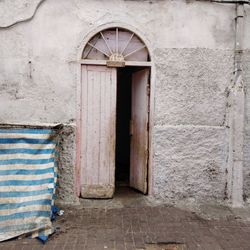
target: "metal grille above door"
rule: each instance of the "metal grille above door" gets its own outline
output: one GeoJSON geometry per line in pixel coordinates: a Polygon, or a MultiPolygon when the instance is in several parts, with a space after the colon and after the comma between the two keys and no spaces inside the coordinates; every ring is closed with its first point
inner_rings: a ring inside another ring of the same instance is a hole
{"type": "Polygon", "coordinates": [[[146,46],[142,40],[134,33],[130,31],[121,28],[113,28],[101,31],[90,39],[83,51],[82,59],[99,60],[106,60],[112,62],[117,61],[115,62],[134,61],[150,61],[148,51],[146,46]]]}

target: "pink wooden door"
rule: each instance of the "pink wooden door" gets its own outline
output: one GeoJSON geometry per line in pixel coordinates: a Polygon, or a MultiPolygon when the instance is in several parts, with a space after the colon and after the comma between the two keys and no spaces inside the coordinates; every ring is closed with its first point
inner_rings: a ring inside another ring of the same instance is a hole
{"type": "Polygon", "coordinates": [[[131,130],[132,136],[131,136],[130,171],[130,186],[144,193],[148,192],[147,191],[147,176],[148,154],[148,118],[149,98],[148,94],[149,86],[149,69],[145,69],[140,71],[135,72],[132,77],[132,107],[131,114],[132,126],[131,130]]]}
{"type": "Polygon", "coordinates": [[[115,139],[116,107],[116,69],[103,66],[82,66],[82,73],[81,116],[81,196],[87,198],[112,198],[114,191],[115,159],[115,139]]]}

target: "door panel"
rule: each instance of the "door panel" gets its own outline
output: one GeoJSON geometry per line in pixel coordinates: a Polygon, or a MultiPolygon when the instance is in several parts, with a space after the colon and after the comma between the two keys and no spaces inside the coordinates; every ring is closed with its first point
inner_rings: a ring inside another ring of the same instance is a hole
{"type": "Polygon", "coordinates": [[[116,69],[103,66],[82,66],[82,89],[81,98],[82,102],[81,107],[81,196],[85,198],[109,198],[113,196],[114,190],[115,157],[115,133],[116,111],[116,69]]]}
{"type": "Polygon", "coordinates": [[[148,94],[149,86],[149,69],[145,69],[140,71],[133,73],[132,78],[132,99],[131,122],[131,136],[130,171],[130,186],[140,191],[145,194],[147,191],[147,176],[148,154],[148,118],[149,98],[148,94]]]}

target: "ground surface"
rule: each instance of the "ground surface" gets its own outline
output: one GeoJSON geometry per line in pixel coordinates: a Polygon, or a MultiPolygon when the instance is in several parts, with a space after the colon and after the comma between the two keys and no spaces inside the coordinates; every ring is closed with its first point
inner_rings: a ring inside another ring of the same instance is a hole
{"type": "Polygon", "coordinates": [[[152,250],[156,249],[167,250],[182,250],[186,249],[217,250],[221,249],[232,250],[250,250],[250,216],[249,209],[234,210],[224,207],[219,207],[213,206],[191,210],[187,208],[183,209],[156,203],[141,195],[135,192],[130,192],[124,187],[113,200],[83,200],[79,206],[73,207],[65,207],[65,212],[64,216],[59,217],[56,223],[57,231],[44,246],[37,240],[24,239],[18,240],[12,240],[4,243],[0,243],[0,250],[52,249],[69,250],[79,249],[96,250],[102,249],[131,250],[141,249],[152,250]]]}

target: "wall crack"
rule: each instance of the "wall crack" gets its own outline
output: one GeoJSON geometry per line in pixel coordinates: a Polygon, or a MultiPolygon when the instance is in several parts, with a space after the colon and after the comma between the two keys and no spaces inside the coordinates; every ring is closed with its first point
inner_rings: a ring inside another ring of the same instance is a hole
{"type": "Polygon", "coordinates": [[[36,5],[34,9],[28,17],[22,18],[18,18],[18,20],[14,21],[13,20],[10,24],[4,25],[0,25],[0,29],[7,29],[12,27],[18,24],[22,23],[27,22],[33,19],[36,13],[39,8],[46,0],[40,0],[36,5]]]}

